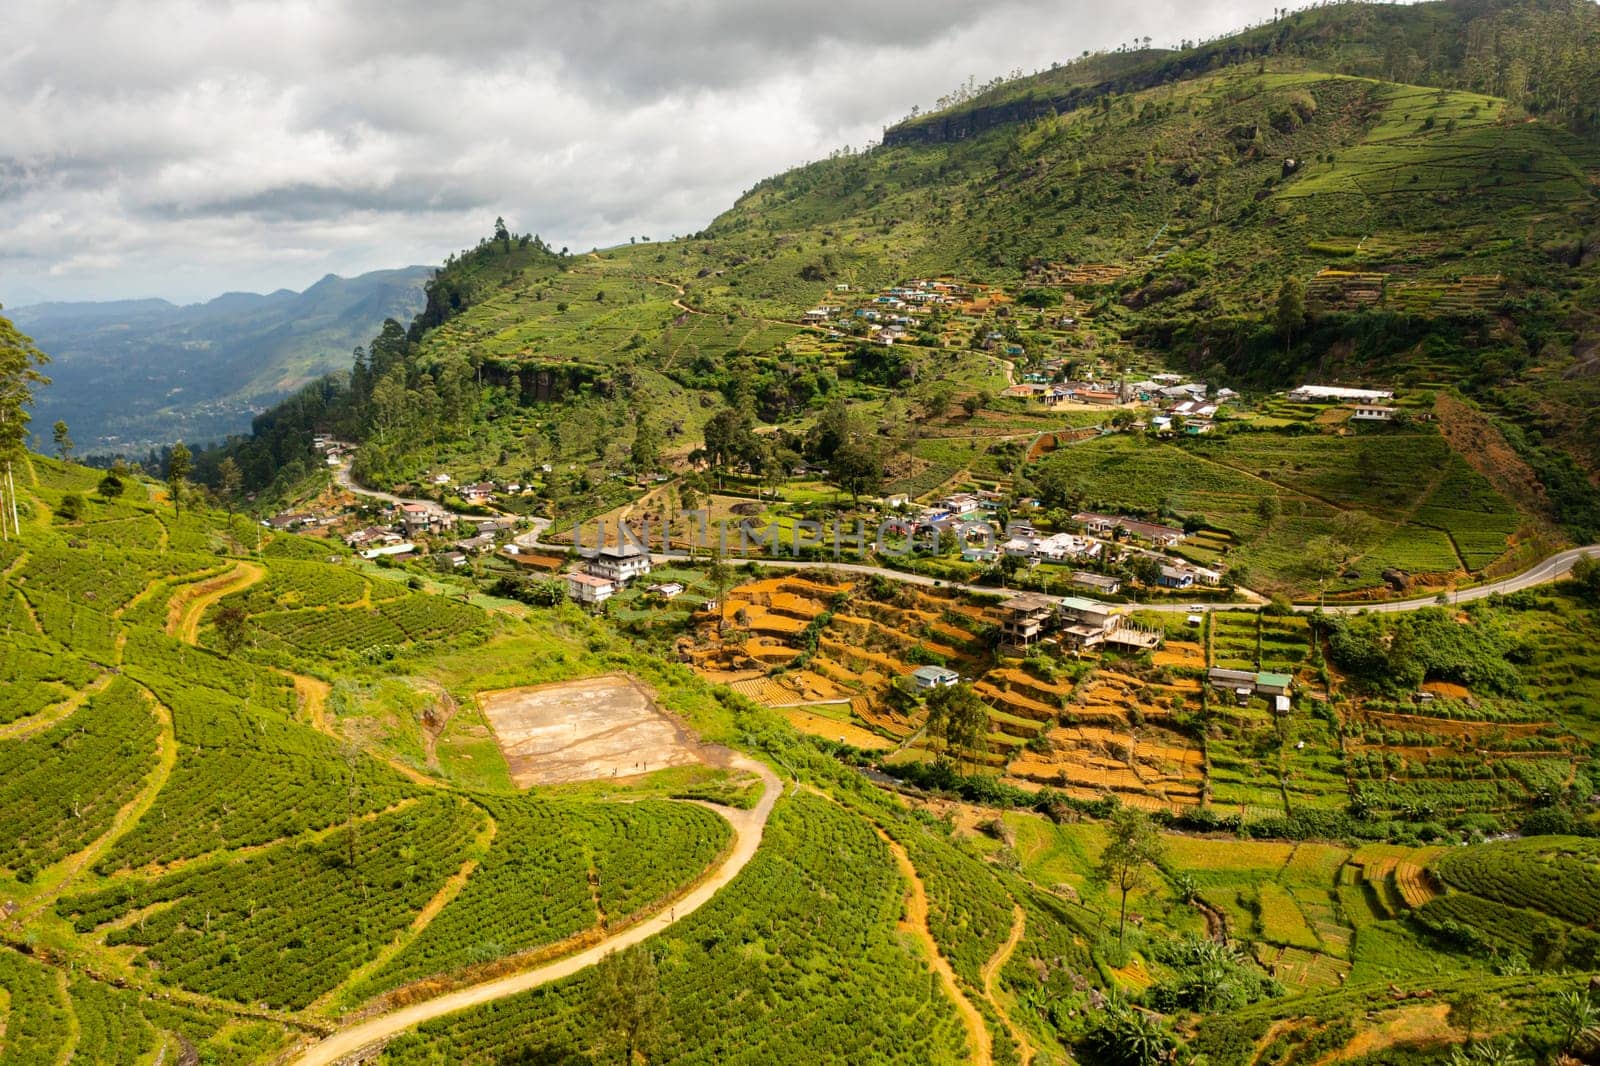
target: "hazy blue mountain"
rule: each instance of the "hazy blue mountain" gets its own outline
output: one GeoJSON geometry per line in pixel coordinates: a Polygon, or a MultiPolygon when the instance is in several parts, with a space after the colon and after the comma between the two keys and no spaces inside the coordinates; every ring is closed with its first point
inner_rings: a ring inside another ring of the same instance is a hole
{"type": "Polygon", "coordinates": [[[179,306],[161,299],[44,303],[5,312],[50,356],[52,385],[40,391],[34,414],[34,433],[47,441],[54,420],[66,419],[81,453],[117,451],[140,453],[150,446],[180,440],[204,442],[247,430],[252,416],[319,375],[349,366],[352,349],[368,340],[386,317],[407,321],[424,305],[423,285],[432,272],[428,267],[376,271],[350,279],[329,275],[299,294],[286,289],[266,294],[228,293],[202,304],[179,306]]]}

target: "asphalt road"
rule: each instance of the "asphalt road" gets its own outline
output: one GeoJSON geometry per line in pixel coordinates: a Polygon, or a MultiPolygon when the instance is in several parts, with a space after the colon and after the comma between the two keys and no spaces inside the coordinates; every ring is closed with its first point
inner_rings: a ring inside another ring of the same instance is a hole
{"type": "MultiPolygon", "coordinates": [[[[1564,550],[1511,577],[1450,594],[1451,603],[1463,603],[1551,583],[1566,577],[1579,557],[1600,558],[1600,544],[1564,550]]],[[[765,569],[827,569],[855,575],[875,575],[913,585],[951,588],[1009,598],[1026,591],[948,582],[926,576],[866,564],[761,558],[729,559],[738,565],[747,561],[765,569]]],[[[352,479],[347,463],[335,471],[336,482],[353,493],[396,504],[405,503],[421,504],[434,512],[472,521],[480,517],[452,512],[433,501],[400,497],[361,486],[352,479]]],[[[1326,613],[1351,614],[1360,612],[1399,613],[1437,605],[1437,593],[1426,597],[1359,604],[1336,604],[1325,607],[1326,613]]],[[[1173,613],[1207,610],[1257,610],[1264,604],[1196,601],[1127,604],[1136,609],[1173,613]]],[[[534,530],[515,539],[517,544],[527,547],[541,547],[539,538],[551,522],[536,518],[534,530]]],[[[655,554],[651,559],[657,563],[685,562],[688,557],[684,551],[655,554]]],[[[1296,612],[1311,613],[1318,609],[1315,605],[1295,605],[1296,612]]]]}
{"type": "MultiPolygon", "coordinates": [[[[403,504],[419,505],[427,509],[430,513],[469,522],[481,521],[486,516],[467,514],[453,511],[433,500],[403,497],[362,486],[354,480],[347,462],[335,470],[335,481],[343,488],[354,494],[396,505],[403,504]]],[[[532,531],[514,539],[517,544],[529,547],[539,547],[539,536],[552,524],[550,520],[536,517],[528,519],[533,525],[532,531]]]]}
{"type": "MultiPolygon", "coordinates": [[[[1506,594],[1557,581],[1565,577],[1578,559],[1583,557],[1600,558],[1600,545],[1590,545],[1557,553],[1521,573],[1488,584],[1461,590],[1451,595],[1451,603],[1464,603],[1498,594],[1506,594]]],[[[748,562],[765,569],[822,569],[857,575],[874,575],[923,587],[944,587],[1009,598],[1028,591],[941,581],[930,577],[864,564],[752,558],[729,560],[739,565],[748,562]]],[[[1361,612],[1398,613],[1438,605],[1436,593],[1426,597],[1359,604],[1333,604],[1324,608],[1327,614],[1352,614],[1361,612]]],[[[1204,610],[1259,610],[1264,604],[1194,600],[1185,602],[1127,603],[1130,608],[1170,613],[1185,613],[1204,610]]],[[[652,555],[653,562],[665,563],[687,561],[683,552],[652,555]]],[[[1295,605],[1294,610],[1300,613],[1314,613],[1316,605],[1295,605]]]]}

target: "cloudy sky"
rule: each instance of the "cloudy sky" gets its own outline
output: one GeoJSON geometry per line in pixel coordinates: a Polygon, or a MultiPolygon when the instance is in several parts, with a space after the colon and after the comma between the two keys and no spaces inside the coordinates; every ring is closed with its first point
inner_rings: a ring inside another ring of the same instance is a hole
{"type": "Polygon", "coordinates": [[[966,79],[1035,68],[1148,35],[1156,45],[1216,34],[1271,15],[1272,0],[987,0],[876,0],[836,6],[757,0],[447,0],[142,0],[7,0],[0,70],[0,303],[157,296],[189,302],[240,289],[302,288],[321,276],[435,261],[489,231],[495,217],[573,249],[698,230],[756,180],[847,144],[861,146],[916,105],[925,107],[966,79]]]}

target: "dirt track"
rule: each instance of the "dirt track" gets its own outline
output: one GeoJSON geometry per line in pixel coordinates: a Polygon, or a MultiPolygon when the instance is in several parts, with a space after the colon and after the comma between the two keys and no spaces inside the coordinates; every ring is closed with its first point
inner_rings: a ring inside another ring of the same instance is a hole
{"type": "Polygon", "coordinates": [[[254,563],[240,562],[229,572],[193,586],[183,591],[172,601],[167,622],[167,635],[178,637],[187,643],[197,645],[200,625],[206,609],[227,595],[249,587],[265,577],[264,569],[254,563]]]}
{"type": "Polygon", "coordinates": [[[993,1066],[992,1039],[981,1015],[960,988],[952,967],[940,952],[928,926],[928,901],[925,888],[914,865],[903,847],[878,828],[878,835],[890,849],[903,876],[909,881],[910,889],[906,901],[906,913],[900,927],[919,941],[946,994],[954,1003],[966,1029],[974,1063],[978,1066],[993,1066]]]}
{"type": "Polygon", "coordinates": [[[1026,930],[1026,913],[1022,906],[1013,902],[1013,925],[1007,940],[984,966],[981,974],[984,994],[1006,1025],[1013,1038],[1018,1044],[1023,1066],[1027,1066],[1033,1059],[1035,1052],[1022,1029],[1011,1020],[1009,1013],[995,993],[995,983],[999,973],[1010,959],[1023,938],[1026,930]]]}
{"type": "Polygon", "coordinates": [[[599,962],[606,954],[640,943],[683,919],[708,902],[750,862],[759,847],[768,818],[783,787],[778,777],[765,765],[735,752],[728,761],[731,768],[751,771],[761,779],[765,788],[759,804],[751,811],[713,808],[731,823],[736,841],[721,866],[690,892],[674,902],[668,912],[639,923],[579,953],[519,974],[481,983],[372,1018],[332,1036],[308,1048],[296,1061],[301,1066],[327,1066],[430,1020],[529,990],[571,975],[599,962]]]}

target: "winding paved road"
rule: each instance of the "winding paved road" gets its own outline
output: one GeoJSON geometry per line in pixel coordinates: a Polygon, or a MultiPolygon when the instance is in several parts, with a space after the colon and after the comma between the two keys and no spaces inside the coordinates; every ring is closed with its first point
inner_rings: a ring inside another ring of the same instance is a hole
{"type": "MultiPolygon", "coordinates": [[[[1568,574],[1578,559],[1585,557],[1600,559],[1600,544],[1564,550],[1511,577],[1451,593],[1451,603],[1469,602],[1497,594],[1507,594],[1560,580],[1568,574]]],[[[873,575],[926,587],[947,587],[970,592],[1010,598],[1027,591],[953,582],[868,564],[796,560],[753,557],[736,561],[771,569],[828,569],[859,575],[873,575]]],[[[353,480],[347,462],[335,470],[336,482],[353,493],[395,504],[406,503],[420,504],[439,514],[449,515],[470,522],[482,517],[451,512],[435,501],[406,498],[366,488],[353,480]]],[[[1399,613],[1437,605],[1437,593],[1425,597],[1355,604],[1331,604],[1323,609],[1330,614],[1351,614],[1360,612],[1399,613]]],[[[1165,601],[1153,603],[1129,602],[1129,608],[1169,613],[1183,613],[1202,610],[1258,610],[1265,604],[1204,601],[1175,602],[1165,601]]],[[[543,547],[539,538],[552,524],[549,519],[533,518],[534,529],[515,538],[517,545],[533,548],[543,547]]],[[[665,564],[688,561],[687,552],[653,553],[652,562],[665,564]]],[[[1300,613],[1314,613],[1316,605],[1296,604],[1294,610],[1300,613]]]]}
{"type": "MultiPolygon", "coordinates": [[[[415,498],[409,498],[368,488],[355,481],[350,470],[350,465],[347,461],[336,468],[334,475],[337,484],[351,493],[395,505],[410,504],[422,506],[432,514],[469,522],[484,521],[486,516],[453,511],[434,500],[415,498]]],[[[549,519],[535,517],[527,519],[533,524],[533,531],[515,539],[517,544],[532,547],[539,547],[539,536],[552,524],[549,519]]]]}
{"type": "MultiPolygon", "coordinates": [[[[1007,598],[1029,593],[1033,590],[1007,589],[945,581],[927,576],[864,564],[764,558],[732,560],[770,569],[816,569],[863,575],[873,575],[926,587],[942,587],[1007,598]]],[[[1521,573],[1488,584],[1460,590],[1451,597],[1453,603],[1477,600],[1496,594],[1507,594],[1559,580],[1567,575],[1580,557],[1600,558],[1600,545],[1590,545],[1557,553],[1521,573]]],[[[1356,604],[1331,604],[1324,609],[1328,614],[1352,614],[1364,611],[1398,613],[1437,605],[1436,593],[1427,597],[1356,604]]],[[[1135,609],[1171,613],[1182,613],[1204,610],[1259,610],[1264,603],[1192,601],[1177,603],[1168,601],[1152,603],[1131,602],[1125,605],[1135,609]]],[[[689,557],[684,551],[652,554],[652,561],[660,563],[683,562],[689,557]]],[[[1300,613],[1314,613],[1316,605],[1296,604],[1294,610],[1300,613]]]]}
{"type": "Polygon", "coordinates": [[[771,811],[783,789],[782,782],[768,766],[736,752],[729,758],[729,766],[756,774],[765,786],[757,807],[748,811],[718,807],[712,808],[731,823],[735,841],[726,859],[709,877],[661,913],[637,923],[587,949],[524,972],[470,986],[382,1014],[345,1029],[309,1047],[294,1061],[301,1066],[330,1066],[409,1029],[442,1016],[520,993],[572,975],[599,962],[606,954],[638,944],[682,920],[707,903],[747,865],[757,852],[771,811]]]}

